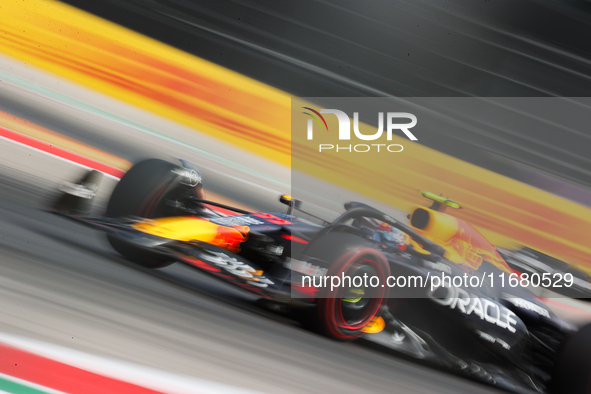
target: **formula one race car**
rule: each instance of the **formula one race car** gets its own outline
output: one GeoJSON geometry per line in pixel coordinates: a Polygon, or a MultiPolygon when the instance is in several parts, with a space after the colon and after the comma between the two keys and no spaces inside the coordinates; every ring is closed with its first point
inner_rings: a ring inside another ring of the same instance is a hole
{"type": "Polygon", "coordinates": [[[523,277],[511,269],[490,243],[468,223],[444,212],[446,208],[460,208],[457,203],[434,194],[423,192],[432,202],[431,208],[419,207],[411,213],[409,226],[364,203],[352,202],[345,204],[345,212],[334,221],[320,224],[297,217],[292,213],[302,210],[301,202],[286,196],[279,198],[287,205],[286,213],[264,213],[250,212],[205,199],[200,171],[184,159],[177,164],[151,158],[136,164],[122,178],[111,195],[104,215],[91,214],[89,205],[96,192],[100,174],[93,170],[76,183],[65,182],[52,210],[58,214],[105,232],[112,247],[123,256],[145,267],[160,268],[178,261],[238,286],[264,300],[267,305],[281,306],[291,310],[304,326],[339,340],[352,340],[360,337],[419,359],[428,360],[462,374],[517,392],[554,392],[585,393],[591,391],[591,325],[579,330],[559,319],[524,287],[523,277]]]}

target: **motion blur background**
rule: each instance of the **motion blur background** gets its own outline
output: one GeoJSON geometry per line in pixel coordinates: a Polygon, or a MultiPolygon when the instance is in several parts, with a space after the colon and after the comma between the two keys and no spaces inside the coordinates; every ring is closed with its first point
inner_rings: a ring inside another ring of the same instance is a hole
{"type": "MultiPolygon", "coordinates": [[[[224,92],[225,85],[212,94],[194,85],[202,76],[197,65],[190,69],[194,76],[183,82],[152,79],[174,90],[213,102],[231,112],[231,121],[218,122],[209,133],[285,165],[290,161],[288,96],[312,97],[383,96],[414,97],[585,97],[591,85],[589,57],[590,45],[585,38],[591,22],[590,4],[583,1],[459,1],[344,2],[316,1],[281,2],[265,1],[169,1],[72,1],[68,3],[280,90],[275,94],[259,93],[266,100],[258,102],[237,93],[238,84],[224,92]]],[[[408,167],[421,168],[414,177],[426,176],[441,180],[440,184],[401,179],[388,169],[392,177],[378,179],[391,190],[413,189],[402,199],[381,198],[361,184],[355,190],[405,211],[422,202],[416,191],[426,189],[445,194],[471,208],[458,214],[474,223],[499,246],[509,246],[513,240],[590,269],[587,234],[591,226],[589,210],[571,205],[571,201],[586,207],[591,205],[588,149],[590,138],[586,122],[567,123],[572,108],[565,107],[565,124],[530,114],[540,122],[521,127],[494,120],[467,128],[433,128],[422,130],[419,144],[515,180],[518,184],[458,163],[451,164],[442,157],[425,150],[415,154],[423,163],[452,170],[446,176],[409,161],[408,167]],[[459,177],[472,174],[465,184],[459,177]],[[540,190],[568,200],[555,199],[540,190]],[[520,188],[523,183],[535,188],[520,188]]],[[[192,117],[184,123],[203,131],[207,115],[166,99],[158,99],[169,106],[191,112],[192,117]]],[[[312,173],[324,179],[341,179],[350,175],[346,172],[325,174],[318,168],[312,173]]],[[[589,103],[567,100],[584,119],[589,103]]],[[[514,111],[528,116],[521,108],[514,111]]]]}
{"type": "MultiPolygon", "coordinates": [[[[334,1],[308,0],[293,2],[230,0],[193,1],[183,0],[71,0],[66,2],[30,0],[2,5],[3,23],[0,29],[0,125],[106,162],[122,170],[143,157],[185,157],[202,168],[211,196],[263,210],[277,208],[276,196],[291,187],[291,97],[562,97],[584,115],[589,109],[586,98],[591,87],[591,4],[583,1],[334,1]]],[[[34,219],[49,189],[74,172],[2,145],[5,221],[20,229],[2,241],[3,248],[13,253],[2,274],[17,284],[30,283],[32,290],[22,296],[35,305],[22,309],[10,304],[2,329],[62,343],[72,330],[83,333],[77,347],[181,373],[219,380],[234,372],[233,385],[273,392],[355,391],[389,387],[397,380],[410,392],[474,391],[472,384],[371,353],[366,349],[337,346],[292,327],[274,326],[277,319],[244,304],[249,298],[174,267],[150,274],[122,262],[90,232],[82,233],[40,212],[42,224],[34,219]],[[103,319],[113,305],[97,312],[97,304],[109,300],[99,285],[80,316],[70,311],[70,302],[97,276],[106,283],[120,279],[111,291],[125,293],[133,283],[135,294],[127,299],[108,330],[81,324],[89,312],[103,319]],[[188,311],[171,317],[164,306],[154,313],[145,299],[154,293],[153,275],[169,279],[158,302],[173,305],[181,298],[188,311]],[[117,334],[121,321],[133,328],[132,315],[139,312],[152,326],[144,335],[161,338],[162,344],[145,349],[145,342],[130,329],[127,337],[117,334]],[[72,322],[30,324],[34,321],[53,321],[38,300],[51,303],[54,290],[64,301],[72,322]],[[257,364],[249,365],[234,359],[224,342],[232,336],[257,346],[239,347],[246,358],[257,357],[261,348],[267,349],[257,364]],[[191,331],[205,319],[216,328],[236,325],[208,342],[191,331]],[[353,379],[336,360],[356,357],[371,359],[353,379]],[[58,265],[66,274],[46,283],[27,273],[53,269],[58,265]],[[180,323],[175,329],[187,336],[181,344],[176,333],[164,333],[160,326],[170,319],[180,323]],[[296,352],[294,343],[321,353],[308,365],[306,351],[296,352]],[[232,317],[235,304],[258,313],[232,317]],[[69,284],[67,296],[60,284],[70,274],[82,279],[69,284]],[[125,346],[103,347],[100,338],[115,338],[125,346]],[[186,290],[201,292],[198,301],[187,301],[186,290]],[[288,329],[292,339],[284,344],[277,333],[288,329]],[[191,350],[178,357],[183,344],[191,350]],[[37,245],[32,253],[27,246],[30,240],[37,245]],[[63,226],[59,234],[50,235],[55,227],[63,226]],[[27,264],[19,264],[27,250],[27,264]],[[197,357],[208,347],[208,357],[197,357]]],[[[538,128],[430,129],[421,135],[408,164],[412,176],[387,179],[392,190],[427,190],[444,194],[466,206],[460,216],[474,223],[499,245],[524,244],[591,271],[591,214],[590,133],[586,122],[565,126],[540,120],[538,128]]],[[[387,209],[401,212],[423,202],[417,193],[406,193],[395,198],[361,188],[353,190],[387,209]]],[[[319,188],[339,190],[338,173],[316,171],[303,175],[312,194],[319,188]]],[[[318,200],[320,213],[337,212],[340,206],[318,200]]]]}

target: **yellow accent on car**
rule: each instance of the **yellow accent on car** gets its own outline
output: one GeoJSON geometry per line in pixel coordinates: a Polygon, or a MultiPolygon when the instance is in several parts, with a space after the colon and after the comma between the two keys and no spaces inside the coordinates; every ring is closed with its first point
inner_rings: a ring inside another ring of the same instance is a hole
{"type": "Polygon", "coordinates": [[[414,210],[411,219],[411,223],[413,222],[412,218],[417,212],[429,215],[428,216],[428,220],[426,226],[420,229],[414,228],[417,230],[428,236],[432,239],[446,241],[453,237],[458,231],[459,227],[457,219],[450,215],[440,212],[435,211],[431,209],[421,207],[414,210]]]}
{"type": "Polygon", "coordinates": [[[381,317],[374,317],[367,326],[366,326],[361,330],[365,333],[378,333],[384,330],[385,326],[385,322],[383,318],[381,317]]]}
{"type": "Polygon", "coordinates": [[[147,219],[132,225],[133,229],[149,234],[165,238],[181,241],[200,241],[221,247],[233,252],[240,252],[240,245],[248,238],[249,227],[243,226],[226,227],[195,217],[168,217],[170,218],[152,219],[147,219]]]}

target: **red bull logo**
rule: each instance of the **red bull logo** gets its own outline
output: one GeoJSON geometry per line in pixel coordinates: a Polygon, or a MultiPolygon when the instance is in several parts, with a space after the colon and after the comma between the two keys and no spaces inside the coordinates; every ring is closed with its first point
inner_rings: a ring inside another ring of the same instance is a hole
{"type": "Polygon", "coordinates": [[[248,238],[249,228],[248,226],[236,226],[232,227],[218,226],[217,233],[211,242],[212,244],[223,248],[234,253],[240,252],[240,245],[248,238]]]}

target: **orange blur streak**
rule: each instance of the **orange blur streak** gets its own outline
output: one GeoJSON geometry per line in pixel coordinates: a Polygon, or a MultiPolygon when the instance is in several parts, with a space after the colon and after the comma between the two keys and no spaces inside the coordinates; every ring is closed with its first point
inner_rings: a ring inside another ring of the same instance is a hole
{"type": "Polygon", "coordinates": [[[244,148],[264,154],[284,164],[289,164],[290,147],[289,134],[289,114],[289,101],[283,101],[285,94],[220,67],[186,54],[60,3],[34,0],[20,4],[3,5],[3,25],[0,29],[0,51],[40,66],[106,93],[148,109],[225,140],[233,141],[244,148]]]}

